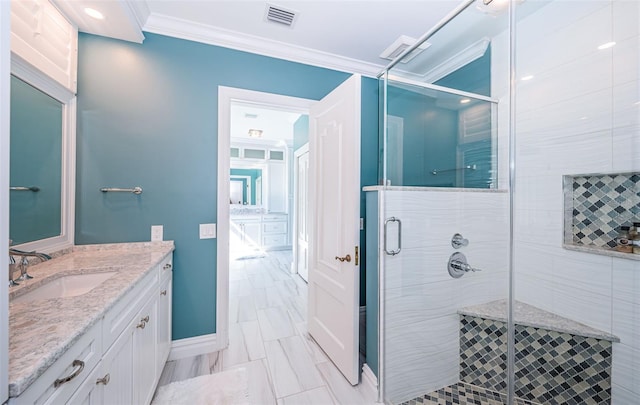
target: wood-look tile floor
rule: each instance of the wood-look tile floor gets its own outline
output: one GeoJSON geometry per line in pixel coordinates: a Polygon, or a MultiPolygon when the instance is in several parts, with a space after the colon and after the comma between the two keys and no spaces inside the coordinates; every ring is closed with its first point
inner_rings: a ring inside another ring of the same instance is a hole
{"type": "Polygon", "coordinates": [[[327,405],[334,404],[346,405],[375,404],[375,392],[371,392],[360,385],[352,387],[306,331],[307,285],[298,275],[290,273],[292,254],[290,250],[269,252],[265,257],[232,261],[230,267],[230,316],[229,347],[219,352],[167,362],[164,369],[158,386],[199,376],[245,366],[249,374],[250,399],[252,404],[302,405],[307,404],[327,405]]]}

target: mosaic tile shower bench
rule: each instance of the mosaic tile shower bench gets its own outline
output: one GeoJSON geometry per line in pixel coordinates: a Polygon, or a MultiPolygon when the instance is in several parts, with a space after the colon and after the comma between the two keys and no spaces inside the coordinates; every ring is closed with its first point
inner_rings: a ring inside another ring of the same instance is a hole
{"type": "MultiPolygon", "coordinates": [[[[515,329],[515,393],[517,397],[537,403],[548,404],[608,404],[611,400],[612,343],[620,340],[615,336],[523,303],[516,302],[514,317],[515,329]]],[[[506,315],[507,311],[506,300],[500,300],[460,310],[460,381],[502,393],[506,392],[506,358],[507,336],[506,315]]]]}
{"type": "MultiPolygon", "coordinates": [[[[615,336],[523,303],[516,302],[514,321],[516,325],[515,368],[515,384],[516,404],[611,404],[611,392],[612,343],[620,341],[615,336]]],[[[460,320],[460,382],[404,403],[408,405],[427,404],[451,405],[456,404],[506,404],[506,353],[507,347],[506,300],[500,300],[459,310],[460,320]]]]}

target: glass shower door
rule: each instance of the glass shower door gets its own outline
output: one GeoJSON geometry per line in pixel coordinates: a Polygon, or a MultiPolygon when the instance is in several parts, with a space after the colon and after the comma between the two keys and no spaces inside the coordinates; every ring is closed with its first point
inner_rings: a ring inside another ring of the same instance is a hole
{"type": "Polygon", "coordinates": [[[433,30],[421,52],[398,62],[380,76],[381,118],[381,185],[367,195],[368,213],[377,211],[379,259],[379,377],[381,401],[397,404],[419,398],[425,403],[457,397],[503,402],[507,400],[507,333],[506,312],[509,287],[509,233],[508,153],[509,38],[507,14],[490,12],[473,2],[451,20],[433,30]]]}

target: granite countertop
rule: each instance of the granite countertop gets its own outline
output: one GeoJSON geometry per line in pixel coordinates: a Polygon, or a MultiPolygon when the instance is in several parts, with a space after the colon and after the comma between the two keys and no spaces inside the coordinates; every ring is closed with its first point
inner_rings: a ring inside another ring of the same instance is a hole
{"type": "MultiPolygon", "coordinates": [[[[614,342],[620,342],[619,338],[609,333],[591,327],[522,302],[515,301],[514,314],[514,323],[518,325],[527,326],[587,337],[606,340],[614,342]]],[[[503,299],[482,304],[463,308],[457,311],[460,314],[506,322],[507,314],[507,301],[503,299]]]]}
{"type": "Polygon", "coordinates": [[[44,262],[30,266],[28,271],[35,279],[21,282],[20,286],[9,288],[9,397],[17,397],[59,358],[87,331],[122,297],[142,278],[174,250],[174,244],[171,240],[163,242],[148,242],[76,246],[68,253],[44,262]],[[34,289],[48,281],[63,276],[98,272],[118,272],[86,294],[65,298],[58,298],[27,302],[12,302],[12,298],[22,295],[34,289]]]}

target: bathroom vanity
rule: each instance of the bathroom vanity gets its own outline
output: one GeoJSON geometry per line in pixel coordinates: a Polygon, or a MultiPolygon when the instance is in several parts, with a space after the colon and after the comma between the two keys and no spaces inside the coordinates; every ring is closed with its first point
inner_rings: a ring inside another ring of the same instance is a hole
{"type": "Polygon", "coordinates": [[[140,243],[76,246],[62,256],[30,267],[29,272],[35,277],[10,290],[9,404],[52,404],[75,403],[100,404],[148,404],[151,400],[171,347],[171,302],[173,242],[145,242],[140,243]],[[52,289],[46,287],[56,282],[60,288],[52,289]]]}

